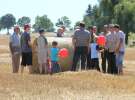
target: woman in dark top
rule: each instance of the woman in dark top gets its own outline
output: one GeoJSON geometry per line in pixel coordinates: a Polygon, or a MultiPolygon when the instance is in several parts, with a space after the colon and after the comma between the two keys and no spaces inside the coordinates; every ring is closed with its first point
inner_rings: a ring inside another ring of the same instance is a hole
{"type": "Polygon", "coordinates": [[[31,39],[29,31],[30,31],[30,27],[27,23],[27,25],[24,25],[24,32],[21,37],[21,48],[22,56],[21,69],[21,73],[23,73],[25,65],[26,66],[30,67],[29,68],[29,73],[31,73],[32,61],[32,52],[31,43],[31,39]]]}

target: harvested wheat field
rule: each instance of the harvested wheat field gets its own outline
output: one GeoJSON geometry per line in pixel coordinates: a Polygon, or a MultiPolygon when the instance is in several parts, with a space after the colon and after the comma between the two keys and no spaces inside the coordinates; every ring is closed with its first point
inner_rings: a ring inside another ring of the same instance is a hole
{"type": "Polygon", "coordinates": [[[125,63],[124,74],[123,76],[119,76],[113,75],[103,74],[93,70],[94,71],[86,71],[80,72],[82,71],[71,73],[73,72],[63,72],[58,74],[52,75],[41,75],[37,74],[29,75],[27,71],[22,75],[20,73],[18,74],[12,74],[11,71],[11,63],[10,56],[8,48],[8,37],[6,36],[0,36],[0,100],[135,100],[135,52],[135,48],[127,48],[125,59],[125,63]]]}

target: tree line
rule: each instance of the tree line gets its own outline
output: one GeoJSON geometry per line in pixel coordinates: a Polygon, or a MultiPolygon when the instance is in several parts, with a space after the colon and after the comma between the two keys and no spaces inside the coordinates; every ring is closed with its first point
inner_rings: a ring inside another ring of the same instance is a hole
{"type": "MultiPolygon", "coordinates": [[[[104,24],[111,24],[116,23],[120,25],[122,30],[126,33],[126,43],[128,43],[128,37],[130,32],[135,32],[135,0],[98,0],[99,4],[94,6],[92,6],[89,4],[84,16],[83,17],[83,21],[85,22],[86,26],[87,27],[91,25],[96,25],[98,28],[99,32],[102,31],[102,28],[104,24]]],[[[67,16],[63,16],[60,18],[58,18],[58,20],[54,25],[53,22],[48,17],[47,15],[42,15],[44,16],[38,16],[35,18],[35,22],[33,26],[32,26],[35,31],[37,32],[40,29],[38,28],[43,28],[47,31],[54,31],[54,26],[56,26],[58,27],[62,25],[66,27],[71,28],[71,21],[67,16]]],[[[10,28],[16,24],[20,26],[21,27],[25,24],[27,23],[28,25],[31,21],[31,19],[30,18],[25,16],[20,18],[16,21],[16,18],[11,14],[7,14],[1,17],[0,18],[0,30],[3,29],[7,29],[8,32],[10,28]]],[[[76,22],[75,26],[77,26],[79,22],[76,22]]]]}
{"type": "Polygon", "coordinates": [[[85,14],[83,18],[83,20],[86,24],[87,27],[91,25],[96,25],[99,29],[99,31],[102,31],[102,28],[104,24],[111,24],[116,23],[120,25],[122,30],[126,33],[126,43],[128,43],[128,37],[130,32],[135,32],[135,0],[98,0],[99,4],[100,5],[96,5],[92,7],[91,5],[88,5],[88,7],[85,14]]]}
{"type": "MultiPolygon", "coordinates": [[[[30,24],[31,22],[31,18],[26,16],[24,16],[20,18],[16,21],[16,19],[14,15],[9,13],[10,14],[5,14],[4,16],[0,17],[0,30],[3,29],[7,29],[7,33],[9,34],[9,29],[13,27],[15,25],[20,25],[18,26],[22,27],[26,24],[30,24]]],[[[35,22],[32,26],[32,27],[35,31],[36,33],[39,29],[43,28],[47,31],[49,32],[53,32],[55,29],[54,30],[54,25],[52,21],[51,22],[51,18],[50,20],[47,15],[42,15],[44,16],[38,16],[35,18],[35,22]]],[[[67,16],[62,16],[62,17],[58,19],[57,23],[55,25],[58,27],[62,26],[62,25],[68,28],[70,28],[71,22],[67,16]]]]}

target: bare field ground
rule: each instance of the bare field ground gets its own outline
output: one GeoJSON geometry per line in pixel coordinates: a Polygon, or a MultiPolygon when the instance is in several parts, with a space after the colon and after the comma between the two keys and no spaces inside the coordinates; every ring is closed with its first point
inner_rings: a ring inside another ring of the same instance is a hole
{"type": "Polygon", "coordinates": [[[124,75],[122,76],[118,76],[99,73],[96,71],[92,71],[74,72],[76,73],[69,72],[65,72],[53,75],[29,75],[27,71],[22,75],[20,73],[18,74],[12,74],[11,71],[11,63],[9,51],[8,46],[8,37],[6,36],[0,36],[0,100],[135,100],[135,52],[135,48],[127,48],[125,58],[125,62],[124,75]]]}

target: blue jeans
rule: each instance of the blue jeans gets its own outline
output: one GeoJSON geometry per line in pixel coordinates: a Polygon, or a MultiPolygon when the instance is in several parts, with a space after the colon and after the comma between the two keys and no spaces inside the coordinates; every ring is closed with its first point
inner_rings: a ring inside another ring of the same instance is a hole
{"type": "Polygon", "coordinates": [[[56,73],[60,72],[60,67],[57,61],[51,61],[52,70],[51,68],[52,72],[52,73],[56,73]]]}
{"type": "Polygon", "coordinates": [[[116,55],[116,66],[117,66],[119,70],[121,70],[123,66],[124,53],[125,52],[121,52],[121,51],[117,54],[116,55]]]}

